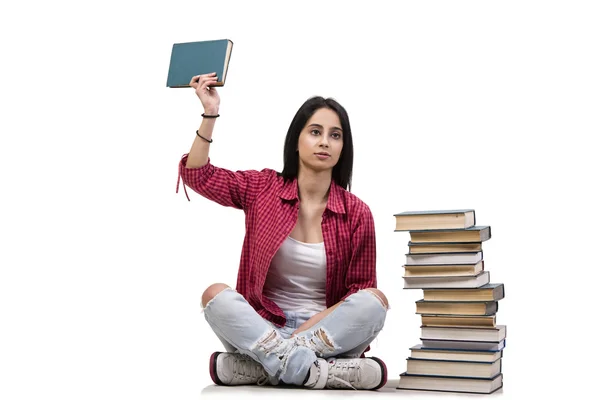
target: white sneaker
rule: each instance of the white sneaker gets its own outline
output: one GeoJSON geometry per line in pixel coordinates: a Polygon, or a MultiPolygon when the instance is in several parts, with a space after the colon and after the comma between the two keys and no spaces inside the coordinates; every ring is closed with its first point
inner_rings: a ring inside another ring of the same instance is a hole
{"type": "Polygon", "coordinates": [[[269,383],[270,379],[263,366],[248,356],[240,353],[232,353],[216,352],[211,355],[209,368],[211,377],[214,383],[218,385],[255,385],[253,384],[263,385],[269,383]]]}
{"type": "Polygon", "coordinates": [[[327,382],[328,373],[327,375],[328,367],[327,361],[321,358],[317,358],[310,368],[307,380],[303,385],[307,387],[313,389],[324,389],[327,382]]]}
{"type": "Polygon", "coordinates": [[[383,361],[375,357],[367,358],[331,358],[326,361],[322,359],[318,359],[311,368],[308,380],[305,385],[314,389],[325,389],[323,388],[335,389],[376,390],[384,386],[387,382],[387,369],[383,361]]]}

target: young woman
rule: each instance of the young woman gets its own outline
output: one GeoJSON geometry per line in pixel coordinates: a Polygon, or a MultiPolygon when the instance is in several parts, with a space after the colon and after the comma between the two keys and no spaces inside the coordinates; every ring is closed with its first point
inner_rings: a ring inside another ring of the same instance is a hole
{"type": "Polygon", "coordinates": [[[376,357],[364,357],[364,353],[383,327],[388,307],[386,296],[376,288],[376,249],[373,217],[368,206],[346,190],[351,184],[353,149],[350,125],[346,110],[334,100],[315,96],[302,105],[291,122],[284,145],[284,167],[281,173],[268,169],[235,172],[214,166],[208,157],[221,97],[211,85],[216,82],[216,74],[194,76],[190,83],[204,107],[203,119],[190,151],[180,162],[179,173],[185,184],[201,195],[222,205],[242,209],[246,216],[246,230],[235,290],[222,283],[211,284],[202,294],[202,303],[206,320],[222,342],[228,352],[215,352],[210,358],[210,374],[216,384],[226,385],[280,383],[318,389],[330,388],[378,389],[387,383],[386,365],[376,357]]]}

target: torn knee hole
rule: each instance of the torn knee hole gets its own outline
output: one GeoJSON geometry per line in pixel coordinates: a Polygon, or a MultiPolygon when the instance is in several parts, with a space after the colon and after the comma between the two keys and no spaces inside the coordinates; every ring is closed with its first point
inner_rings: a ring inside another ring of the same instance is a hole
{"type": "Polygon", "coordinates": [[[276,331],[274,329],[268,333],[261,339],[257,342],[257,346],[263,349],[265,353],[269,353],[278,347],[281,343],[281,339],[277,335],[276,331]]]}
{"type": "Polygon", "coordinates": [[[260,340],[259,343],[262,344],[263,344],[275,338],[276,337],[276,333],[273,329],[265,338],[260,340]]]}
{"type": "Polygon", "coordinates": [[[388,305],[375,291],[367,289],[365,290],[370,293],[379,300],[383,307],[387,309],[388,307],[388,305]]]}
{"type": "MultiPolygon", "coordinates": [[[[320,339],[328,346],[332,348],[335,346],[330,342],[330,341],[325,332],[322,328],[319,328],[315,333],[316,336],[320,339]]],[[[310,340],[313,341],[314,344],[314,340],[310,340]]]]}

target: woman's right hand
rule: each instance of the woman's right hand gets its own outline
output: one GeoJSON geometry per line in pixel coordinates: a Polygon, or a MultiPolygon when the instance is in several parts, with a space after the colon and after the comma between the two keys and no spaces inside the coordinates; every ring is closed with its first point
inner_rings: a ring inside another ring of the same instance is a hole
{"type": "Polygon", "coordinates": [[[211,74],[198,75],[191,78],[190,85],[194,89],[203,106],[206,114],[213,115],[218,114],[220,102],[220,97],[215,88],[208,86],[217,82],[217,77],[216,73],[209,73],[211,74]]]}

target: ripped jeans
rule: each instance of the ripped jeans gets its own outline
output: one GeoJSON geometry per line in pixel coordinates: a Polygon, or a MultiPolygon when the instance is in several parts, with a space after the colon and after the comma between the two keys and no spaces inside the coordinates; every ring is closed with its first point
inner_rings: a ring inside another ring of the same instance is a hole
{"type": "Polygon", "coordinates": [[[205,318],[228,352],[238,352],[247,355],[262,365],[270,377],[271,385],[281,381],[287,384],[302,385],[309,371],[311,365],[317,358],[342,357],[359,357],[380,332],[384,325],[387,309],[376,295],[369,291],[362,290],[349,296],[333,311],[306,331],[300,332],[291,339],[291,334],[304,322],[310,318],[310,313],[286,312],[287,324],[281,328],[262,318],[237,291],[227,288],[216,295],[204,308],[205,318]]]}

